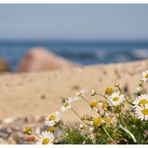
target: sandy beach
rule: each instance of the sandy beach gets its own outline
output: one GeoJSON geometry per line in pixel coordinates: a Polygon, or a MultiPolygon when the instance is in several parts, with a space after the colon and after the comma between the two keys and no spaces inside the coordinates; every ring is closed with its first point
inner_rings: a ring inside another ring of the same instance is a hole
{"type": "MultiPolygon", "coordinates": [[[[117,81],[123,87],[128,85],[129,92],[135,90],[138,84],[138,80],[142,71],[146,70],[148,67],[148,60],[144,60],[142,61],[134,62],[122,64],[115,64],[101,65],[87,66],[80,68],[75,68],[67,70],[58,70],[47,72],[49,71],[42,72],[38,72],[15,74],[4,74],[0,76],[0,91],[1,89],[0,98],[0,118],[3,119],[8,117],[17,116],[22,117],[28,115],[32,115],[38,118],[42,116],[46,116],[49,113],[59,110],[62,103],[63,99],[74,95],[78,91],[84,88],[88,90],[95,89],[99,92],[103,92],[105,88],[109,86],[113,86],[117,81]]],[[[87,104],[81,101],[74,104],[74,108],[81,114],[89,111],[87,104]]],[[[70,122],[79,121],[79,119],[70,111],[63,113],[63,120],[66,122],[70,122]]],[[[88,100],[91,99],[88,95],[88,100]]]]}

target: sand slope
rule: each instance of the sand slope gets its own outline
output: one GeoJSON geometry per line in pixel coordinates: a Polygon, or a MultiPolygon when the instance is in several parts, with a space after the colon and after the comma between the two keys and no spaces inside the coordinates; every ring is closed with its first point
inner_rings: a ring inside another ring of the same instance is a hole
{"type": "MultiPolygon", "coordinates": [[[[128,84],[130,90],[134,90],[137,86],[141,71],[148,69],[148,60],[136,62],[122,64],[97,65],[93,66],[87,66],[83,68],[76,68],[69,70],[58,70],[50,72],[27,73],[19,74],[6,74],[0,76],[0,118],[5,118],[11,116],[16,116],[33,115],[38,118],[42,115],[46,115],[51,112],[59,110],[62,100],[67,97],[74,95],[76,91],[82,88],[86,88],[89,90],[93,88],[101,92],[108,86],[111,86],[115,84],[115,82],[119,82],[123,86],[128,84]]],[[[75,109],[81,114],[89,111],[88,107],[85,103],[81,101],[82,102],[74,104],[75,109]]],[[[64,115],[64,121],[78,121],[78,118],[71,112],[65,112],[64,115]]]]}

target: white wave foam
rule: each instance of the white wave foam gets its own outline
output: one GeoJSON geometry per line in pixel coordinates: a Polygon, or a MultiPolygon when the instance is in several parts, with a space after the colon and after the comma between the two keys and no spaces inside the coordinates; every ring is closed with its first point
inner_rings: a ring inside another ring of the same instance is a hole
{"type": "Polygon", "coordinates": [[[97,58],[104,58],[106,55],[107,54],[106,51],[101,50],[97,50],[96,53],[95,53],[97,58]]]}
{"type": "Polygon", "coordinates": [[[137,50],[133,50],[132,54],[137,58],[148,58],[148,49],[135,49],[137,50]]]}

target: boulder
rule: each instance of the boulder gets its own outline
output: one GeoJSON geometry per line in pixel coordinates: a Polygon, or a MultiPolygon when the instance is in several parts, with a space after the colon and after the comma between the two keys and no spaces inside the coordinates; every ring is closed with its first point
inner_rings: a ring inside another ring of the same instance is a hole
{"type": "Polygon", "coordinates": [[[58,56],[50,51],[44,48],[31,48],[27,54],[22,58],[16,69],[17,72],[26,72],[35,71],[52,70],[58,69],[69,68],[78,66],[80,65],[71,62],[59,56],[58,56]]]}
{"type": "Polygon", "coordinates": [[[9,65],[5,59],[0,58],[0,73],[5,72],[11,71],[10,70],[9,65]]]}

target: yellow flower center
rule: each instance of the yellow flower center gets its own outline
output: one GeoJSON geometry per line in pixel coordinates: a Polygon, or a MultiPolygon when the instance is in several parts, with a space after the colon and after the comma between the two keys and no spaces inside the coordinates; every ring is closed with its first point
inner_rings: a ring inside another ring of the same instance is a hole
{"type": "Polygon", "coordinates": [[[55,127],[49,127],[48,131],[52,133],[56,132],[55,131],[55,127]]]}
{"type": "Polygon", "coordinates": [[[147,75],[146,73],[145,78],[148,78],[148,74],[147,75]]]}
{"type": "Polygon", "coordinates": [[[147,104],[148,104],[148,100],[144,99],[142,99],[139,103],[139,105],[143,105],[143,106],[147,104]]]}
{"type": "Polygon", "coordinates": [[[30,127],[26,127],[25,130],[26,135],[27,134],[31,134],[32,128],[30,127]]]}
{"type": "Polygon", "coordinates": [[[105,93],[109,95],[111,95],[113,93],[113,89],[110,87],[109,87],[105,89],[105,93]]]}
{"type": "Polygon", "coordinates": [[[102,109],[106,109],[108,106],[108,104],[104,102],[103,104],[102,102],[102,109]]]}
{"type": "Polygon", "coordinates": [[[105,121],[106,121],[107,118],[103,117],[102,120],[105,121]]]}
{"type": "Polygon", "coordinates": [[[42,140],[42,144],[47,144],[51,141],[50,140],[49,138],[45,138],[42,140]]]}
{"type": "Polygon", "coordinates": [[[105,123],[109,125],[110,124],[112,123],[112,118],[110,117],[108,118],[102,118],[105,123]]]}
{"type": "Polygon", "coordinates": [[[69,105],[69,103],[65,103],[64,106],[64,107],[68,107],[69,105]]]}
{"type": "Polygon", "coordinates": [[[96,127],[101,125],[101,121],[103,121],[99,118],[95,118],[93,122],[93,125],[96,126],[96,127]]]}
{"type": "Polygon", "coordinates": [[[114,97],[113,100],[115,102],[119,101],[119,97],[114,97]]]}
{"type": "Polygon", "coordinates": [[[50,115],[49,120],[50,121],[55,120],[56,116],[55,118],[55,115],[50,115]]]}
{"type": "Polygon", "coordinates": [[[144,115],[148,115],[148,109],[146,108],[142,110],[142,112],[144,115]]]}
{"type": "Polygon", "coordinates": [[[90,104],[90,108],[91,106],[92,108],[97,106],[98,102],[95,100],[96,101],[92,101],[90,104]]]}
{"type": "Polygon", "coordinates": [[[111,124],[112,122],[112,118],[107,118],[106,121],[107,124],[111,124]]]}

